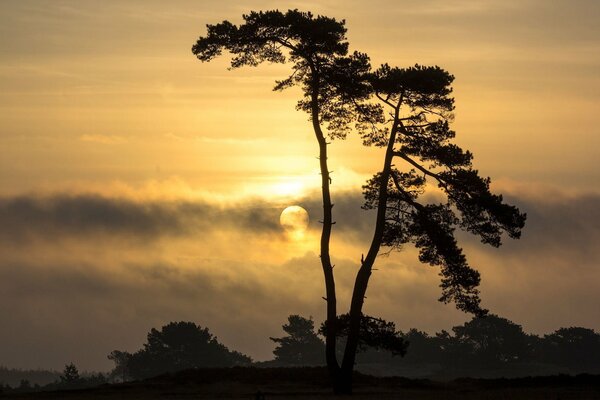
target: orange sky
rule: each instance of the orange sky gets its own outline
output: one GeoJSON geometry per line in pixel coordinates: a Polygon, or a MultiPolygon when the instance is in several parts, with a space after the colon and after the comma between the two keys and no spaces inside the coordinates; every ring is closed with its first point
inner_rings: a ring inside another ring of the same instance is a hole
{"type": "MultiPolygon", "coordinates": [[[[483,304],[532,331],[543,332],[574,323],[600,329],[600,317],[588,301],[600,282],[597,251],[600,171],[600,129],[596,120],[600,97],[600,6],[595,0],[557,1],[530,0],[324,1],[296,2],[172,1],[21,0],[0,2],[0,219],[0,251],[0,292],[10,295],[0,310],[10,313],[15,331],[0,333],[0,358],[10,366],[60,368],[70,360],[86,368],[108,369],[106,354],[115,349],[138,349],[148,329],[176,319],[192,320],[211,329],[228,345],[261,360],[269,357],[272,346],[267,336],[278,336],[287,314],[313,315],[318,322],[323,318],[322,289],[317,254],[318,214],[313,191],[319,184],[316,146],[307,116],[295,110],[298,91],[271,92],[275,80],[287,75],[288,66],[276,65],[227,71],[227,56],[204,65],[189,50],[206,25],[227,19],[237,23],[248,10],[299,8],[347,20],[349,47],[369,54],[375,66],[385,61],[393,65],[437,64],[455,75],[457,142],[475,153],[475,166],[494,179],[495,185],[532,216],[522,241],[493,254],[467,241],[468,254],[483,272],[483,304]],[[279,211],[297,201],[312,212],[310,229],[302,242],[290,241],[278,227],[279,211]],[[236,313],[252,297],[268,313],[236,313]],[[37,347],[55,348],[39,360],[37,347]],[[84,339],[72,349],[73,335],[84,339]],[[98,328],[76,326],[82,320],[98,328]],[[114,216],[109,223],[96,215],[114,216]],[[65,292],[80,300],[74,305],[65,292]],[[217,298],[222,308],[210,308],[217,298]],[[552,303],[554,314],[544,309],[552,303]]],[[[368,307],[404,328],[445,329],[467,317],[435,301],[438,295],[436,270],[420,266],[409,248],[404,254],[380,261],[390,266],[380,281],[375,274],[368,307]]],[[[355,191],[381,166],[380,153],[352,139],[331,145],[334,199],[349,206],[340,210],[334,249],[339,267],[341,297],[347,297],[353,271],[368,238],[369,218],[344,225],[343,219],[359,212],[355,191]]]]}
{"type": "MultiPolygon", "coordinates": [[[[121,181],[134,185],[178,176],[194,187],[226,193],[265,179],[314,173],[316,151],[305,115],[294,111],[297,92],[271,93],[272,81],[288,72],[284,65],[227,71],[225,58],[203,65],[191,55],[190,48],[206,24],[227,18],[235,22],[249,9],[298,7],[301,3],[184,1],[163,2],[159,1],[4,1],[1,6],[0,71],[0,188],[5,193],[82,183],[121,181]]],[[[495,178],[595,190],[599,179],[597,163],[600,147],[596,115],[600,85],[597,17],[599,8],[594,1],[560,2],[510,1],[467,1],[383,2],[312,2],[302,7],[347,20],[350,47],[369,53],[375,65],[384,61],[394,65],[438,64],[455,75],[457,141],[474,151],[478,167],[495,178]]],[[[367,156],[356,142],[340,150],[333,162],[337,169],[367,177],[379,167],[378,157],[367,156]]]]}

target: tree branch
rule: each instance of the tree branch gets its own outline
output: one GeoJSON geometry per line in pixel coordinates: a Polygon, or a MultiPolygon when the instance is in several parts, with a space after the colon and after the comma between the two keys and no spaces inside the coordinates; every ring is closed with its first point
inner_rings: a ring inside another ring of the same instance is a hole
{"type": "Polygon", "coordinates": [[[395,108],[395,105],[392,103],[388,101],[389,97],[384,98],[377,92],[375,92],[375,96],[380,100],[386,104],[393,108],[395,108]]]}
{"type": "Polygon", "coordinates": [[[447,183],[441,176],[435,173],[430,171],[403,153],[399,151],[396,151],[392,154],[403,159],[425,174],[435,179],[441,184],[443,184],[445,188],[447,184],[447,183]]]}

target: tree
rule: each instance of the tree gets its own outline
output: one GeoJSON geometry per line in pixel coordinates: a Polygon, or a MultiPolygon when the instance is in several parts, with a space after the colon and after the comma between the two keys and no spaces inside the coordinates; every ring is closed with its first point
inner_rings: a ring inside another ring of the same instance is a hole
{"type": "Polygon", "coordinates": [[[420,251],[419,260],[440,267],[442,302],[455,302],[459,310],[484,315],[478,294],[479,274],[469,266],[454,237],[456,226],[479,235],[484,243],[499,247],[504,231],[512,238],[518,238],[526,217],[514,207],[503,203],[502,197],[489,192],[490,178],[481,178],[471,164],[472,154],[449,142],[455,135],[449,127],[455,102],[451,96],[453,76],[438,67],[392,68],[386,64],[372,73],[368,55],[356,52],[349,56],[343,21],[290,9],[286,14],[278,11],[254,12],[243,16],[244,23],[237,26],[227,21],[207,27],[207,35],[198,39],[191,51],[202,61],[209,61],[226,50],[232,54],[231,67],[255,66],[263,62],[292,63],[292,75],[276,83],[275,91],[295,85],[302,87],[304,97],[298,102],[298,109],[308,112],[319,147],[319,160],[322,183],[323,223],[320,245],[320,256],[325,282],[327,309],[327,322],[325,328],[327,364],[336,393],[351,393],[351,381],[363,318],[362,307],[373,266],[381,247],[399,250],[405,243],[413,243],[420,251]],[[382,171],[364,185],[365,208],[377,210],[375,231],[367,255],[361,259],[355,282],[348,320],[347,341],[341,366],[336,355],[337,318],[335,284],[329,246],[333,222],[329,172],[327,164],[327,141],[322,125],[326,125],[327,137],[343,139],[354,128],[366,144],[386,148],[382,171]],[[425,202],[425,185],[429,179],[435,181],[446,201],[432,204],[425,202]],[[409,170],[400,170],[393,166],[394,159],[407,163],[409,170]]]}
{"type": "Polygon", "coordinates": [[[414,328],[412,328],[403,336],[409,345],[407,354],[405,358],[407,363],[418,364],[435,364],[440,362],[440,356],[439,358],[440,348],[436,337],[430,337],[427,333],[414,328]]]}
{"type": "Polygon", "coordinates": [[[81,379],[79,372],[76,366],[72,363],[66,365],[60,378],[61,383],[68,385],[73,385],[79,383],[81,379]]]}
{"type": "Polygon", "coordinates": [[[553,333],[545,336],[542,342],[542,356],[549,362],[558,366],[579,372],[596,372],[600,371],[600,335],[591,329],[580,327],[572,327],[568,328],[560,328],[553,333]]]}
{"type": "Polygon", "coordinates": [[[453,327],[455,345],[452,357],[462,361],[464,367],[470,368],[499,367],[503,365],[529,361],[531,357],[533,348],[530,336],[525,333],[520,325],[495,315],[488,315],[483,318],[475,318],[461,326],[453,327]]]}
{"type": "Polygon", "coordinates": [[[127,381],[131,376],[128,367],[128,363],[132,356],[130,353],[118,350],[114,350],[106,357],[115,363],[115,367],[110,374],[110,379],[114,381],[115,380],[119,380],[123,382],[127,381]]]}
{"type": "Polygon", "coordinates": [[[270,338],[273,342],[277,343],[277,347],[273,352],[275,356],[275,360],[283,364],[296,366],[305,365],[320,365],[324,364],[324,343],[317,335],[314,330],[314,321],[297,315],[290,315],[288,318],[288,323],[283,325],[282,328],[288,335],[280,338],[270,338]]]}
{"type": "MultiPolygon", "coordinates": [[[[236,68],[246,65],[255,66],[263,62],[283,63],[287,61],[285,51],[292,65],[292,74],[276,83],[275,90],[281,90],[295,85],[300,86],[304,96],[298,103],[298,109],[308,112],[319,148],[319,161],[322,189],[323,214],[320,247],[320,259],[324,275],[327,306],[327,319],[333,321],[337,316],[337,306],[335,284],[329,246],[333,222],[330,188],[331,179],[328,163],[327,139],[343,139],[349,131],[348,125],[354,121],[354,103],[366,99],[369,92],[365,81],[355,81],[354,77],[366,72],[369,67],[367,57],[359,52],[347,57],[348,45],[345,36],[344,22],[322,16],[314,17],[311,13],[290,10],[284,14],[278,11],[254,12],[243,16],[245,22],[237,27],[228,21],[207,26],[207,35],[198,39],[192,50],[199,60],[206,62],[211,60],[226,50],[232,54],[231,67],[236,68]],[[327,124],[327,137],[322,128],[323,124],[327,124]]],[[[338,392],[340,370],[336,355],[336,335],[335,328],[332,323],[327,329],[325,337],[327,366],[338,392]]],[[[379,109],[365,104],[363,114],[376,116],[379,109]]]]}
{"type": "Polygon", "coordinates": [[[214,337],[207,328],[203,328],[191,322],[171,322],[158,330],[153,328],[147,335],[147,341],[142,349],[132,354],[117,351],[113,351],[109,356],[123,372],[135,379],[147,378],[168,372],[173,372],[190,368],[207,367],[228,367],[238,365],[246,365],[252,363],[250,358],[236,351],[231,351],[214,337]],[[124,362],[125,366],[118,364],[124,362]]]}

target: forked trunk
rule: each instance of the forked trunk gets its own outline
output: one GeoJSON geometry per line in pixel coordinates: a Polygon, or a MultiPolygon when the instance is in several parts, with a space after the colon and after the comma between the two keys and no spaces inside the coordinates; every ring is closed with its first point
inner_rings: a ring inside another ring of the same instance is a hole
{"type": "Polygon", "coordinates": [[[338,371],[333,381],[333,386],[334,394],[339,395],[348,395],[352,394],[353,382],[352,383],[353,368],[349,369],[344,369],[343,367],[338,369],[338,371]]]}

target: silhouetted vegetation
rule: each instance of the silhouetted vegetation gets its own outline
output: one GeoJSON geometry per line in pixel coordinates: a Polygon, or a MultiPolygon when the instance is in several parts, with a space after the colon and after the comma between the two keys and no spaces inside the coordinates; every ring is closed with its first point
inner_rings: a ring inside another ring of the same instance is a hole
{"type": "Polygon", "coordinates": [[[53,382],[59,379],[60,373],[56,371],[44,370],[39,369],[35,370],[10,369],[6,367],[0,366],[0,383],[14,387],[18,386],[22,380],[26,380],[34,385],[45,385],[53,382]]]}
{"type": "Polygon", "coordinates": [[[115,350],[107,357],[117,364],[111,376],[123,379],[131,378],[140,379],[156,376],[163,373],[173,372],[191,368],[214,367],[229,367],[239,365],[248,365],[252,362],[251,358],[235,351],[231,351],[214,337],[207,328],[203,328],[191,322],[171,322],[159,330],[152,328],[147,337],[147,343],[144,344],[143,348],[132,354],[115,350]]]}
{"type": "MultiPolygon", "coordinates": [[[[359,353],[368,349],[388,352],[394,356],[398,355],[403,356],[406,354],[406,349],[408,344],[400,331],[397,331],[393,322],[386,321],[380,318],[363,315],[361,319],[358,347],[359,353]]],[[[336,325],[335,329],[342,341],[348,336],[350,321],[350,317],[347,313],[338,317],[334,322],[336,325]]],[[[324,335],[327,329],[328,321],[324,321],[319,328],[319,334],[324,335]]],[[[341,350],[340,354],[343,354],[343,345],[341,350]]]]}
{"type": "MultiPolygon", "coordinates": [[[[539,336],[525,333],[521,326],[507,319],[491,314],[484,317],[476,317],[462,325],[454,326],[450,332],[443,330],[433,336],[413,328],[404,333],[396,330],[394,323],[371,317],[365,318],[361,334],[362,339],[357,356],[357,367],[360,371],[377,375],[392,375],[446,379],[461,377],[515,377],[532,375],[600,373],[600,334],[585,328],[562,328],[549,335],[539,336]],[[370,334],[369,324],[381,325],[374,331],[377,335],[370,334]],[[378,338],[379,333],[388,331],[388,335],[378,338]]],[[[278,345],[274,352],[276,363],[267,362],[258,365],[279,366],[300,366],[323,365],[325,361],[323,345],[314,329],[313,321],[297,315],[291,315],[283,329],[289,335],[275,340],[278,345]]],[[[347,321],[343,316],[338,320],[340,333],[344,331],[347,321]]],[[[322,335],[325,328],[323,323],[318,332],[322,335]]],[[[343,351],[343,343],[338,352],[343,351]]]]}
{"type": "Polygon", "coordinates": [[[80,375],[79,377],[79,372],[76,366],[72,363],[65,365],[65,367],[63,373],[64,374],[60,376],[60,382],[65,384],[66,385],[74,385],[78,383],[81,379],[80,375]]]}
{"type": "MultiPolygon", "coordinates": [[[[526,216],[515,207],[504,203],[502,196],[490,192],[490,178],[481,177],[472,164],[472,154],[451,142],[456,133],[449,127],[453,119],[452,75],[438,66],[391,67],[387,63],[372,71],[369,57],[364,53],[348,54],[345,23],[325,16],[315,16],[309,12],[273,10],[243,15],[243,24],[235,25],[228,21],[207,26],[207,35],[198,39],[191,50],[200,61],[207,62],[227,51],[232,54],[231,67],[256,66],[264,62],[292,64],[292,75],[276,82],[275,91],[298,85],[304,95],[298,103],[298,109],[309,113],[319,149],[323,212],[320,256],[326,288],[327,322],[324,328],[327,364],[335,393],[351,393],[352,375],[364,323],[370,321],[361,313],[373,265],[382,246],[392,250],[400,250],[404,244],[413,243],[419,250],[419,260],[440,268],[442,294],[439,300],[446,303],[454,302],[458,309],[480,316],[487,312],[480,307],[479,291],[480,275],[469,264],[453,234],[457,228],[479,235],[482,243],[499,247],[503,235],[519,239],[526,216]],[[364,208],[377,210],[373,238],[366,255],[361,258],[352,294],[350,309],[346,317],[344,353],[339,363],[336,342],[340,335],[334,274],[329,245],[333,226],[331,179],[328,163],[327,139],[343,139],[353,130],[362,138],[364,145],[386,148],[382,170],[363,186],[364,208]],[[428,182],[438,187],[443,200],[431,203],[425,192],[428,182]]],[[[401,339],[389,334],[384,324],[371,324],[369,330],[384,328],[382,333],[369,332],[374,336],[386,337],[401,352],[401,339]]]]}
{"type": "Polygon", "coordinates": [[[0,392],[9,393],[25,393],[41,391],[70,390],[95,387],[109,382],[107,378],[103,373],[96,373],[80,375],[78,368],[72,362],[64,366],[64,369],[61,374],[50,371],[20,371],[18,370],[0,369],[0,392]],[[18,385],[4,385],[1,383],[5,377],[15,374],[15,372],[23,374],[24,376],[31,377],[30,379],[25,378],[21,379],[18,385]],[[47,380],[48,375],[55,378],[52,382],[40,384],[39,381],[40,376],[47,380]]]}
{"type": "MultiPolygon", "coordinates": [[[[520,325],[492,314],[485,317],[476,317],[462,325],[453,327],[450,332],[443,330],[433,335],[413,328],[404,333],[396,330],[393,323],[370,317],[370,321],[387,326],[391,337],[398,339],[405,354],[395,351],[393,346],[386,349],[371,338],[361,342],[357,356],[357,367],[360,371],[375,375],[421,377],[440,379],[450,379],[460,377],[516,377],[532,375],[600,373],[600,334],[585,328],[562,328],[549,335],[539,336],[525,333],[520,325]],[[561,338],[564,344],[557,344],[557,337],[561,338]]],[[[274,361],[257,363],[262,366],[295,366],[324,365],[325,359],[322,347],[300,346],[292,339],[295,335],[289,332],[289,324],[283,326],[288,335],[278,342],[274,361]],[[302,355],[288,358],[277,356],[286,352],[302,355]],[[311,356],[306,351],[320,351],[311,356]]],[[[293,321],[303,321],[302,337],[310,337],[312,342],[317,339],[311,320],[294,314],[293,321]]],[[[337,352],[344,352],[342,339],[337,352]]],[[[325,329],[322,323],[319,334],[325,329]]]]}
{"type": "Polygon", "coordinates": [[[411,329],[401,336],[409,343],[405,358],[393,357],[390,353],[369,349],[357,356],[357,367],[366,372],[378,374],[442,378],[471,377],[514,377],[532,375],[594,373],[600,373],[600,335],[592,330],[583,328],[562,328],[551,334],[542,337],[525,333],[520,325],[495,315],[489,315],[485,317],[476,317],[462,325],[453,327],[451,332],[443,331],[431,336],[416,329],[411,329]],[[582,335],[572,335],[568,342],[558,345],[556,337],[561,336],[563,332],[587,332],[582,335]]]}
{"type": "Polygon", "coordinates": [[[269,338],[278,345],[273,352],[275,357],[274,360],[282,365],[295,366],[324,365],[325,344],[314,331],[314,323],[312,319],[307,319],[297,315],[290,315],[288,318],[288,323],[281,327],[288,335],[280,338],[269,338]]]}
{"type": "MultiPolygon", "coordinates": [[[[367,339],[361,342],[356,360],[358,371],[372,375],[395,376],[449,380],[463,377],[455,383],[469,387],[499,389],[506,387],[560,387],[597,385],[598,379],[584,374],[600,374],[600,335],[591,329],[578,327],[562,328],[550,334],[539,336],[525,333],[520,325],[495,315],[486,315],[432,335],[412,328],[405,333],[396,330],[394,323],[371,317],[364,319],[362,332],[367,339]],[[390,341],[393,346],[382,346],[379,339],[368,338],[371,324],[378,324],[377,332],[388,332],[384,342],[390,341]],[[471,378],[515,378],[547,374],[547,378],[528,378],[508,380],[479,381],[471,378]],[[574,379],[563,374],[580,375],[574,379]]],[[[144,347],[133,354],[122,351],[112,351],[108,357],[116,364],[110,375],[96,374],[81,374],[75,364],[68,363],[60,375],[54,372],[55,381],[41,385],[32,379],[44,371],[23,371],[0,368],[0,392],[5,394],[92,388],[111,382],[137,380],[162,375],[156,382],[163,380],[173,385],[180,385],[191,380],[197,383],[211,383],[229,379],[256,385],[270,385],[274,383],[291,382],[295,385],[327,385],[325,370],[306,366],[325,365],[325,346],[311,319],[291,314],[283,326],[284,336],[270,339],[276,344],[273,361],[254,363],[257,368],[236,368],[252,365],[251,359],[238,352],[227,349],[207,329],[190,322],[172,322],[159,329],[151,329],[144,347]],[[16,372],[21,373],[19,381],[14,380],[16,372]],[[228,367],[230,371],[217,367],[228,367]]],[[[379,380],[355,373],[362,385],[369,386],[439,388],[440,384],[429,381],[403,380],[379,380]]],[[[342,333],[347,320],[343,316],[338,320],[342,333]]],[[[343,342],[339,350],[343,352],[343,342]]]]}

